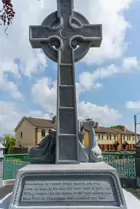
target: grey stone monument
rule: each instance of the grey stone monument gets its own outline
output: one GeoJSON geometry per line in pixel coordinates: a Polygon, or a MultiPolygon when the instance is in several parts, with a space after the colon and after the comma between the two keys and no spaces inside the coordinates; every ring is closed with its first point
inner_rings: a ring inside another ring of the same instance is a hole
{"type": "Polygon", "coordinates": [[[90,25],[87,19],[83,16],[77,12],[73,11],[73,0],[57,0],[58,11],[51,14],[44,20],[41,26],[30,26],[30,41],[33,48],[42,48],[45,54],[52,60],[58,63],[57,95],[57,122],[56,141],[54,136],[44,139],[39,148],[31,149],[30,154],[31,161],[34,163],[54,163],[54,159],[53,155],[56,153],[55,159],[55,163],[69,163],[88,162],[99,161],[100,157],[100,153],[97,158],[95,156],[93,152],[94,148],[90,146],[91,150],[84,149],[82,145],[79,141],[79,136],[77,122],[76,86],[75,73],[74,63],[78,61],[84,57],[87,53],[91,47],[100,47],[102,39],[102,25],[90,25]],[[56,152],[54,152],[54,147],[56,148],[56,152]],[[50,142],[52,146],[50,148],[50,142]]]}
{"type": "Polygon", "coordinates": [[[76,88],[75,83],[75,74],[74,63],[84,57],[91,47],[99,47],[102,39],[102,34],[101,25],[89,25],[89,24],[85,17],[73,10],[73,0],[57,0],[58,10],[47,17],[43,22],[41,26],[30,26],[30,41],[33,48],[42,48],[47,56],[58,63],[57,115],[57,133],[50,133],[50,138],[44,139],[40,146],[40,150],[36,149],[30,152],[30,156],[34,162],[37,162],[37,157],[39,163],[44,162],[44,164],[31,164],[19,170],[17,174],[16,180],[9,204],[9,209],[30,209],[34,208],[39,209],[77,209],[127,209],[118,175],[116,170],[103,162],[99,162],[101,159],[101,153],[96,141],[95,133],[93,128],[94,122],[90,120],[82,123],[80,135],[78,132],[77,121],[76,88]],[[82,142],[85,128],[90,131],[90,146],[86,149],[82,146],[82,142]],[[56,154],[56,159],[54,164],[54,151],[56,154]],[[48,155],[44,152],[47,151],[48,155]],[[34,155],[37,155],[36,159],[34,155]]]}

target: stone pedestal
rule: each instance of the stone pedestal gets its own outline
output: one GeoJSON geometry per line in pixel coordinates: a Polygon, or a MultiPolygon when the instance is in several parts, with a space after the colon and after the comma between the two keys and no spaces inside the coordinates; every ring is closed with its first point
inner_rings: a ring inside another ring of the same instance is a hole
{"type": "Polygon", "coordinates": [[[29,165],[19,170],[17,176],[10,204],[8,209],[27,209],[31,208],[42,209],[40,208],[49,209],[60,209],[58,208],[64,209],[68,208],[77,209],[85,209],[92,208],[97,209],[101,208],[108,209],[127,209],[119,179],[118,175],[115,169],[102,162],[98,163],[63,165],[29,165]]]}

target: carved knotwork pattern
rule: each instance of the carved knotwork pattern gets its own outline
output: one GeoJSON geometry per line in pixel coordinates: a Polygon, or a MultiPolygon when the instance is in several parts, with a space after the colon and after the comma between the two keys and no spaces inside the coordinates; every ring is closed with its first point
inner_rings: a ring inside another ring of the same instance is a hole
{"type": "Polygon", "coordinates": [[[75,102],[73,97],[74,91],[74,87],[61,87],[60,90],[60,106],[63,107],[74,107],[75,102]]]}
{"type": "Polygon", "coordinates": [[[60,112],[61,117],[60,118],[60,133],[63,134],[61,133],[65,134],[63,133],[68,134],[75,134],[76,132],[75,116],[75,110],[69,110],[61,109],[60,112]]]}
{"type": "Polygon", "coordinates": [[[71,68],[73,67],[71,66],[60,66],[60,84],[63,85],[74,85],[73,76],[73,72],[71,68]]]}

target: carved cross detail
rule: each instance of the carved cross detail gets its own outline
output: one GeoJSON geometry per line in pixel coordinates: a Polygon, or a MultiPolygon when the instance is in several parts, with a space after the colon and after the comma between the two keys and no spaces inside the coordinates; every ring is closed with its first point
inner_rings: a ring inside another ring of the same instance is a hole
{"type": "Polygon", "coordinates": [[[88,51],[90,47],[99,47],[101,43],[102,39],[102,25],[90,25],[86,19],[80,14],[74,11],[73,10],[73,0],[57,0],[57,4],[58,10],[56,13],[53,13],[44,20],[41,26],[30,26],[30,41],[33,48],[43,48],[44,52],[53,60],[58,62],[58,77],[57,81],[58,85],[57,92],[57,136],[56,143],[57,141],[56,152],[56,163],[79,163],[78,154],[78,140],[77,117],[76,90],[76,84],[74,62],[79,60],[83,58],[88,51]]]}

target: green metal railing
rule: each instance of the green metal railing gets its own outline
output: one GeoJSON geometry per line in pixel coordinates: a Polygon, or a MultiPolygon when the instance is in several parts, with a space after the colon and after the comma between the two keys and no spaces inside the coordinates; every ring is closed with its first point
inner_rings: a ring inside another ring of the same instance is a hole
{"type": "Polygon", "coordinates": [[[136,178],[135,160],[135,154],[124,154],[116,153],[118,154],[114,153],[103,153],[103,161],[107,163],[113,167],[118,171],[120,178],[136,178]]]}
{"type": "MultiPolygon", "coordinates": [[[[103,153],[103,161],[107,163],[113,167],[116,168],[119,174],[120,178],[136,178],[135,161],[135,154],[131,154],[109,153],[103,153]]],[[[30,159],[29,159],[27,154],[7,154],[9,155],[5,155],[4,162],[4,179],[12,179],[16,178],[16,174],[18,170],[19,169],[30,163],[30,159]]]]}
{"type": "Polygon", "coordinates": [[[28,154],[5,154],[4,157],[4,180],[10,179],[14,179],[16,178],[16,174],[18,170],[26,165],[30,164],[30,161],[28,157],[28,154]]]}

